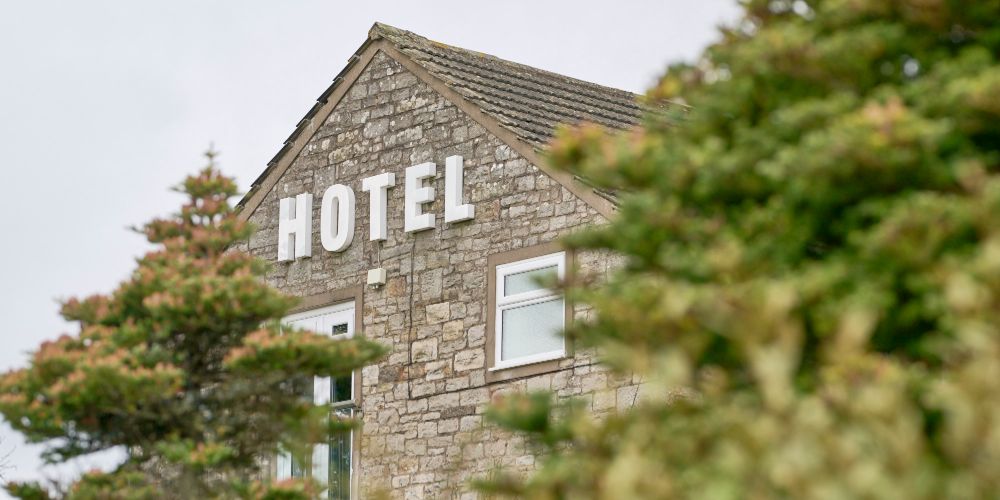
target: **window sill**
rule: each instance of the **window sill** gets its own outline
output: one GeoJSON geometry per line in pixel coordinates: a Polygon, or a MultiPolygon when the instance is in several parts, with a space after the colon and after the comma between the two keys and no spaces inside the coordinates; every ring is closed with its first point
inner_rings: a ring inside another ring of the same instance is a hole
{"type": "Polygon", "coordinates": [[[506,381],[533,376],[560,370],[560,363],[569,358],[568,354],[564,352],[556,356],[496,366],[487,369],[485,375],[485,382],[492,383],[506,381]]]}
{"type": "Polygon", "coordinates": [[[521,359],[498,363],[497,366],[488,369],[490,371],[499,371],[531,365],[544,362],[562,359],[566,357],[565,351],[555,351],[557,352],[545,353],[540,355],[528,356],[521,359]]]}

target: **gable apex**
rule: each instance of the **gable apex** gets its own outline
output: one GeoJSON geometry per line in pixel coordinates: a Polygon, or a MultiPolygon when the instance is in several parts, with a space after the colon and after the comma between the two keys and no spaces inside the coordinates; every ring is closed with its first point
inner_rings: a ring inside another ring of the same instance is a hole
{"type": "Polygon", "coordinates": [[[644,111],[633,93],[580,80],[434,41],[382,23],[375,23],[369,31],[369,36],[302,119],[237,206],[242,219],[249,218],[268,192],[294,160],[310,137],[323,122],[375,55],[381,52],[393,58],[536,166],[607,217],[613,213],[613,197],[608,193],[595,189],[569,173],[555,170],[545,165],[538,153],[543,150],[559,125],[586,122],[597,123],[610,129],[625,130],[637,125],[644,111]]]}

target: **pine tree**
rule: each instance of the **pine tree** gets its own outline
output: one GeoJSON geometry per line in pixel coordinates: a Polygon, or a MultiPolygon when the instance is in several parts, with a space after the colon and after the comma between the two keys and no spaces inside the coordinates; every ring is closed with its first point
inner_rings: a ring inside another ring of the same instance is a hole
{"type": "MultiPolygon", "coordinates": [[[[309,443],[322,442],[330,432],[341,432],[354,423],[338,420],[295,389],[314,376],[344,375],[381,355],[382,347],[362,338],[335,340],[317,333],[280,328],[278,322],[296,303],[264,283],[267,266],[265,262],[230,248],[251,235],[252,227],[238,219],[228,200],[238,192],[232,179],[222,176],[211,163],[197,175],[187,178],[178,189],[188,200],[174,217],[150,221],[141,231],[157,248],[139,259],[136,270],[113,293],[66,301],[60,310],[64,318],[80,324],[80,333],[44,343],[32,354],[29,366],[0,376],[0,414],[31,443],[47,443],[44,459],[55,463],[112,448],[127,450],[127,460],[111,473],[89,472],[62,494],[68,498],[306,498],[315,493],[315,485],[292,481],[270,485],[260,473],[260,458],[274,454],[280,446],[304,457],[309,443]]],[[[51,494],[38,484],[7,484],[8,491],[23,498],[46,498],[51,494]]]]}
{"type": "Polygon", "coordinates": [[[577,323],[567,334],[596,349],[612,371],[639,376],[644,382],[635,408],[596,421],[575,403],[561,403],[545,393],[509,398],[492,409],[493,420],[525,434],[540,453],[539,470],[528,478],[502,474],[478,485],[485,491],[535,498],[710,498],[714,499],[995,498],[1000,490],[1000,62],[1000,2],[992,0],[752,0],[744,3],[744,16],[694,64],[674,65],[647,95],[651,108],[669,99],[668,112],[651,113],[640,131],[612,136],[592,125],[563,130],[552,149],[550,161],[620,195],[620,208],[612,223],[574,236],[566,243],[580,251],[611,251],[623,256],[623,265],[603,284],[570,287],[569,294],[592,307],[592,320],[577,323]]]}

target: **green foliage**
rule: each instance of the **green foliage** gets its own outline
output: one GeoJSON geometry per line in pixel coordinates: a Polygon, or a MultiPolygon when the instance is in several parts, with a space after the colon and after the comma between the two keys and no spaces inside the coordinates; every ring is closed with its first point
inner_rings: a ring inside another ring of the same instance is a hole
{"type": "Polygon", "coordinates": [[[552,423],[561,406],[539,396],[516,396],[493,414],[502,425],[523,432],[542,452],[540,471],[529,477],[500,476],[479,486],[485,491],[534,498],[996,498],[1000,489],[1000,68],[1000,2],[993,0],[755,0],[744,3],[745,16],[694,64],[672,66],[647,97],[652,107],[669,99],[668,111],[649,115],[642,130],[611,136],[595,125],[563,130],[551,151],[550,161],[620,194],[620,211],[611,223],[573,236],[567,244],[581,250],[609,250],[624,257],[622,266],[605,284],[572,286],[567,293],[593,308],[593,320],[576,323],[568,333],[599,352],[613,371],[643,376],[636,408],[596,421],[584,412],[567,411],[561,424],[552,423]]]}
{"type": "MultiPolygon", "coordinates": [[[[87,473],[61,495],[68,498],[310,498],[316,491],[308,482],[259,483],[250,480],[260,475],[258,459],[282,447],[303,452],[301,443],[320,442],[328,434],[350,427],[294,391],[295,381],[318,375],[342,375],[380,356],[384,349],[361,337],[341,341],[308,331],[279,331],[278,321],[296,302],[265,284],[266,263],[230,248],[249,237],[253,229],[238,217],[227,201],[238,192],[233,181],[220,175],[211,165],[197,175],[187,178],[178,190],[189,197],[176,216],[149,222],[142,231],[158,248],[138,260],[137,270],[110,295],[68,300],[61,309],[65,319],[80,322],[80,333],[42,344],[32,356],[29,367],[0,376],[0,413],[32,443],[47,443],[46,459],[53,463],[120,446],[129,452],[127,460],[112,473],[87,473]]],[[[7,491],[22,498],[48,498],[50,494],[38,485],[10,484],[7,491]]]]}

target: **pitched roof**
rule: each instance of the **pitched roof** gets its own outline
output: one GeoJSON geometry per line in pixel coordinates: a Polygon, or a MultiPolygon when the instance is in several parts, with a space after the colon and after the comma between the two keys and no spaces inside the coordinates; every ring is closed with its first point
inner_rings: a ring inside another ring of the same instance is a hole
{"type": "Polygon", "coordinates": [[[556,127],[561,124],[573,124],[583,121],[593,122],[615,129],[626,129],[638,124],[642,111],[634,93],[599,85],[501,59],[496,57],[436,42],[412,33],[377,22],[370,31],[369,37],[386,39],[433,75],[494,118],[524,141],[537,148],[543,148],[551,138],[556,127]]]}
{"type": "MultiPolygon", "coordinates": [[[[501,59],[493,56],[436,42],[407,31],[375,22],[367,39],[349,60],[346,66],[303,118],[261,175],[252,184],[250,190],[237,205],[241,211],[247,208],[252,212],[260,200],[260,189],[266,184],[273,185],[272,174],[280,176],[290,162],[285,156],[297,152],[302,134],[315,129],[314,116],[321,121],[344,92],[357,76],[359,62],[367,64],[363,57],[373,46],[393,49],[487,116],[528,147],[524,149],[511,144],[523,154],[543,150],[560,124],[574,124],[584,121],[596,123],[612,129],[624,130],[637,125],[644,111],[633,93],[588,82],[501,59]]],[[[606,200],[614,200],[611,193],[594,189],[590,192],[606,200]]],[[[599,208],[606,216],[608,210],[599,208]]]]}

